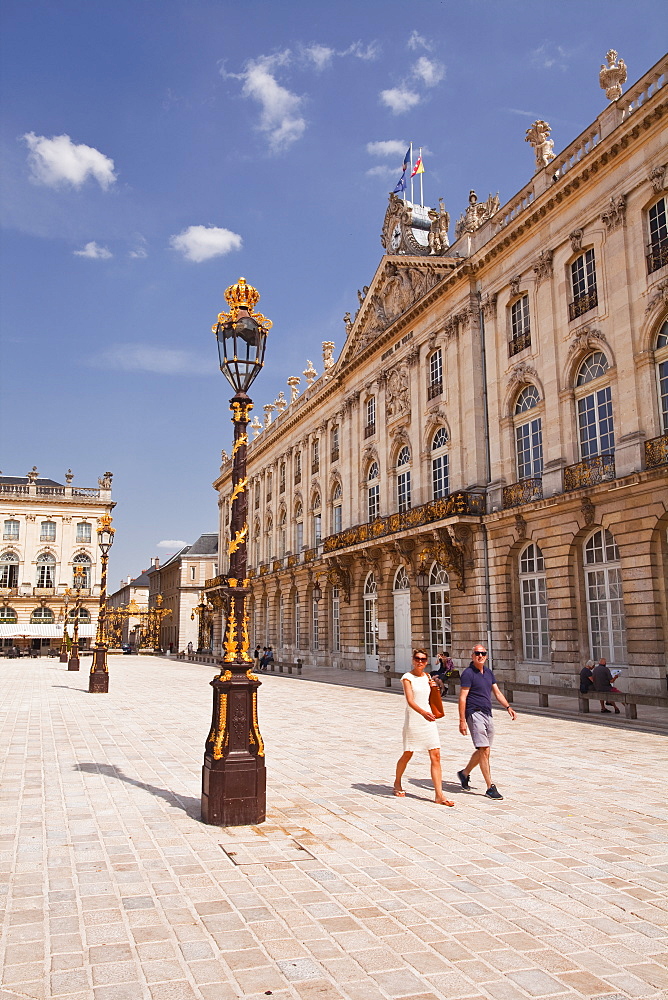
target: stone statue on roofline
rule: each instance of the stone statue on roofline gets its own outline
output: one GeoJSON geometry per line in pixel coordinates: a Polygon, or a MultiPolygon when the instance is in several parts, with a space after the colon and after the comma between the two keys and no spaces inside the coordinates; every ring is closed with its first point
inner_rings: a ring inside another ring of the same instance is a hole
{"type": "Polygon", "coordinates": [[[456,223],[455,236],[457,241],[462,235],[475,232],[499,210],[500,205],[498,193],[494,195],[490,194],[487,201],[479,204],[475,190],[471,190],[469,196],[469,204],[465,212],[456,223]]]}
{"type": "Polygon", "coordinates": [[[612,49],[606,53],[607,66],[602,64],[599,75],[600,86],[605,92],[607,98],[611,101],[618,100],[622,94],[622,85],[627,81],[627,68],[623,59],[618,58],[618,52],[612,49]]]}
{"type": "Polygon", "coordinates": [[[287,379],[287,383],[290,388],[291,394],[290,403],[295,402],[299,395],[298,390],[301,380],[299,376],[292,376],[287,379]]]}
{"type": "Polygon", "coordinates": [[[445,209],[443,199],[439,197],[439,212],[432,208],[428,212],[428,216],[430,220],[430,227],[428,235],[428,243],[431,254],[441,254],[449,247],[448,232],[450,221],[450,215],[445,209]]]}
{"type": "Polygon", "coordinates": [[[549,162],[555,158],[554,150],[554,142],[549,138],[551,129],[550,125],[546,122],[542,120],[537,120],[526,131],[525,141],[530,143],[534,148],[536,164],[535,167],[535,173],[547,166],[549,162]]]}

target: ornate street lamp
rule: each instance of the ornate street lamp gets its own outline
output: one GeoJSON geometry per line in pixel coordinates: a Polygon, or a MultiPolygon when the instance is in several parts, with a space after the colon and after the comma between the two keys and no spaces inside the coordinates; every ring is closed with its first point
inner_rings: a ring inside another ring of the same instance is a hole
{"type": "Polygon", "coordinates": [[[59,659],[61,663],[68,663],[68,657],[67,638],[68,640],[67,628],[69,600],[72,593],[69,587],[64,590],[64,611],[63,634],[59,659]]]}
{"type": "Polygon", "coordinates": [[[74,566],[74,585],[76,597],[73,613],[74,621],[74,630],[71,648],[71,653],[68,662],[68,671],[78,671],[80,668],[79,645],[79,614],[81,606],[81,591],[84,581],[85,571],[83,566],[74,566]]]}
{"type": "Polygon", "coordinates": [[[104,514],[100,519],[100,526],[97,530],[98,544],[101,554],[101,577],[99,607],[95,646],[89,680],[89,693],[107,693],[109,681],[107,658],[107,646],[105,641],[104,622],[106,603],[107,569],[109,552],[113,543],[115,531],[111,526],[112,519],[110,515],[104,514]]]}
{"type": "Polygon", "coordinates": [[[191,621],[194,621],[196,614],[198,617],[198,643],[197,652],[211,651],[211,633],[212,615],[214,608],[212,604],[206,600],[204,592],[200,592],[200,602],[193,610],[191,614],[191,621]]]}
{"type": "Polygon", "coordinates": [[[424,558],[422,558],[416,577],[416,584],[421,593],[424,594],[428,591],[430,582],[429,574],[425,565],[424,558]]]}
{"type": "Polygon", "coordinates": [[[317,579],[315,583],[312,590],[312,594],[313,600],[317,603],[321,602],[322,596],[322,590],[317,579]]]}
{"type": "Polygon", "coordinates": [[[262,315],[253,311],[260,297],[258,291],[242,278],[224,294],[231,311],[219,313],[217,324],[212,329],[217,339],[221,370],[235,391],[230,403],[234,432],[228,581],[223,591],[226,605],[226,623],[220,674],[213,681],[213,712],[211,729],[205,745],[201,798],[202,820],[206,823],[227,826],[255,825],[265,820],[266,802],[266,776],[263,743],[258,724],[257,693],[261,681],[252,672],[246,602],[250,591],[246,576],[247,544],[247,485],[246,468],[247,428],[252,403],[247,392],[263,365],[267,334],[273,324],[262,315]]]}

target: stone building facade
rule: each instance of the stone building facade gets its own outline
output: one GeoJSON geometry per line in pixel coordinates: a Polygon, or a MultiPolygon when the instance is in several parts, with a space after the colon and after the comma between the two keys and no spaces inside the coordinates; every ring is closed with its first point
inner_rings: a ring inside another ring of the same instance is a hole
{"type": "MultiPolygon", "coordinates": [[[[668,88],[662,86],[668,60],[663,60],[602,112],[566,149],[554,156],[547,123],[538,121],[526,135],[536,149],[535,172],[524,188],[502,207],[493,195],[479,203],[474,191],[457,224],[453,246],[444,237],[443,212],[427,214],[391,195],[383,229],[383,257],[353,316],[346,314],[346,342],[335,363],[328,342],[321,376],[307,367],[305,392],[290,378],[291,399],[267,406],[248,448],[251,641],[273,644],[277,658],[354,669],[407,668],[412,646],[450,650],[457,664],[466,665],[472,642],[482,639],[501,678],[572,686],[585,659],[602,656],[622,670],[620,685],[653,694],[666,689],[668,534],[668,158],[666,135],[668,88]]],[[[227,551],[231,464],[226,454],[214,486],[219,493],[221,554],[227,551]]],[[[214,602],[227,566],[222,555],[218,578],[209,581],[208,594],[214,602]]]]}
{"type": "MultiPolygon", "coordinates": [[[[111,609],[118,608],[126,608],[133,603],[139,610],[144,611],[148,609],[149,581],[148,570],[143,570],[136,578],[129,577],[121,582],[121,587],[107,598],[107,607],[111,609]]],[[[120,642],[136,647],[138,638],[137,630],[141,627],[141,618],[137,615],[129,615],[124,618],[120,634],[120,642]]]]}
{"type": "Polygon", "coordinates": [[[156,607],[158,595],[162,595],[162,606],[171,610],[171,615],[165,617],[160,627],[160,647],[166,651],[179,652],[185,650],[190,642],[198,649],[199,620],[195,610],[200,601],[205,582],[216,570],[218,562],[218,533],[207,533],[202,535],[191,545],[186,545],[162,564],[156,559],[146,574],[149,582],[148,601],[149,607],[156,607]]]}
{"type": "Polygon", "coordinates": [[[82,569],[79,592],[79,636],[82,647],[90,647],[95,636],[100,598],[101,560],[97,536],[100,518],[111,513],[115,505],[111,498],[112,473],[105,473],[94,488],[73,486],[73,474],[68,470],[65,484],[39,476],[37,468],[24,477],[0,476],[0,643],[4,646],[17,644],[37,648],[60,645],[67,616],[68,632],[72,637],[76,598],[74,568],[82,569]]]}

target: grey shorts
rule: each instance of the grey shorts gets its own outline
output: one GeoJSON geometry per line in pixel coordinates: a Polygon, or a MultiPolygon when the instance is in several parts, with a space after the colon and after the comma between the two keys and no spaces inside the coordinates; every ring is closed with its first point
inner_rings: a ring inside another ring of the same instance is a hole
{"type": "Polygon", "coordinates": [[[465,717],[475,748],[492,747],[494,735],[494,724],[492,716],[479,711],[465,717]]]}

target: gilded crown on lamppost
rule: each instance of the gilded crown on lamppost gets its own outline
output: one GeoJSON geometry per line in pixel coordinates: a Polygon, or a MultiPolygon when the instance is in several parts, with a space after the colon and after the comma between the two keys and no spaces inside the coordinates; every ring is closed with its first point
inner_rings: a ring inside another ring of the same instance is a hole
{"type": "Polygon", "coordinates": [[[266,318],[263,314],[253,312],[254,308],[260,298],[260,294],[255,287],[246,282],[245,277],[240,277],[236,283],[228,287],[224,294],[230,309],[229,313],[221,312],[218,316],[216,325],[212,326],[212,331],[216,333],[217,325],[229,322],[236,322],[240,310],[246,310],[258,323],[265,330],[269,330],[273,325],[272,321],[266,318]]]}

